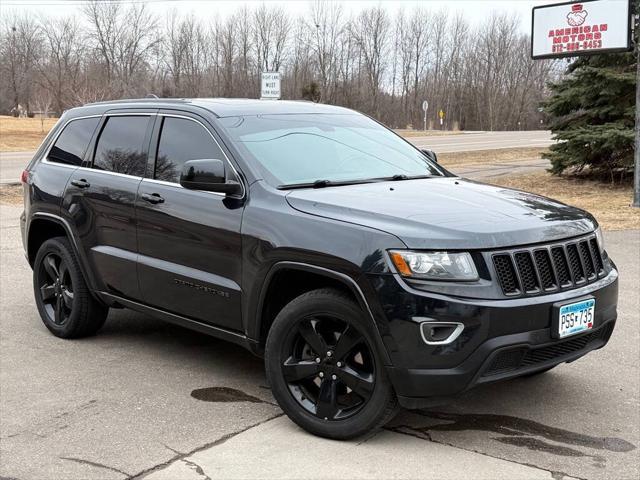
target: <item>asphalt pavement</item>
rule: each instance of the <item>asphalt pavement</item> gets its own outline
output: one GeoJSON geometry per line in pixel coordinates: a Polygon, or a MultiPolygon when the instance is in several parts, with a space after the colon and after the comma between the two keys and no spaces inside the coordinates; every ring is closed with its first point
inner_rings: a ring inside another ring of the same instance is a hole
{"type": "Polygon", "coordinates": [[[5,184],[18,183],[22,172],[26,166],[33,157],[36,151],[24,151],[22,152],[0,152],[0,184],[5,184]]]}
{"type": "MultiPolygon", "coordinates": [[[[439,153],[459,152],[511,148],[538,147],[545,147],[553,143],[551,139],[551,132],[541,130],[539,131],[492,132],[467,132],[450,135],[424,136],[408,137],[409,141],[422,148],[427,148],[439,153]]],[[[20,176],[25,167],[34,155],[35,151],[25,151],[23,152],[0,152],[0,184],[19,183],[20,176]]],[[[537,162],[544,166],[537,169],[547,168],[548,162],[537,162]]]]}
{"type": "Polygon", "coordinates": [[[640,231],[605,232],[607,248],[621,270],[619,315],[617,327],[608,346],[568,365],[562,365],[544,375],[486,386],[468,392],[447,407],[403,413],[379,433],[347,443],[314,438],[291,423],[275,404],[265,380],[263,362],[239,347],[126,310],[112,310],[104,328],[95,337],[67,342],[51,335],[40,321],[33,299],[30,269],[23,255],[18,224],[20,207],[1,205],[0,218],[0,477],[8,479],[116,479],[135,478],[197,480],[220,478],[348,478],[556,479],[571,478],[606,479],[639,479],[638,447],[640,443],[640,337],[639,333],[640,231]]]}
{"type": "Polygon", "coordinates": [[[422,148],[427,148],[439,153],[463,152],[470,151],[491,150],[508,148],[547,147],[555,142],[551,139],[551,131],[535,130],[533,131],[507,131],[485,132],[462,132],[457,134],[447,135],[427,136],[421,137],[417,136],[406,138],[414,144],[422,148]]]}

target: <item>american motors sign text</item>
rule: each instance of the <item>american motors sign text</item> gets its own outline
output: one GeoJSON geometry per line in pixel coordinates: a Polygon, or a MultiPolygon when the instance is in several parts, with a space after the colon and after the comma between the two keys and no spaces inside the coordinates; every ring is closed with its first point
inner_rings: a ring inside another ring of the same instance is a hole
{"type": "Polygon", "coordinates": [[[576,3],[577,2],[534,7],[533,12],[532,58],[538,58],[572,56],[601,51],[619,51],[628,50],[630,46],[630,25],[629,4],[628,0],[595,0],[576,3]]]}

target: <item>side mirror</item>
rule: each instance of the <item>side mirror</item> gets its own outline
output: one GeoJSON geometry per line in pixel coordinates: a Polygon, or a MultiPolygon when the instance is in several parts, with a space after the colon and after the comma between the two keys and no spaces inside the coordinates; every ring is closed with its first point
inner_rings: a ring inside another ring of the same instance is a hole
{"type": "Polygon", "coordinates": [[[437,156],[435,152],[431,150],[423,149],[420,151],[428,158],[435,163],[438,163],[437,156]]]}
{"type": "Polygon", "coordinates": [[[216,192],[228,194],[239,194],[242,190],[241,186],[237,181],[226,178],[225,165],[223,161],[218,159],[199,159],[186,161],[183,167],[180,179],[180,184],[186,189],[216,192]]]}

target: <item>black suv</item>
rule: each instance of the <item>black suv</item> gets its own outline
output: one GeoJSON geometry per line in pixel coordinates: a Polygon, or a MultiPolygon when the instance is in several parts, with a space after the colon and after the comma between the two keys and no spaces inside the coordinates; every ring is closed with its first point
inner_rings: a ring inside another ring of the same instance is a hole
{"type": "Polygon", "coordinates": [[[213,99],[174,100],[148,99],[92,104],[66,112],[44,142],[23,174],[25,193],[21,226],[26,254],[33,271],[35,299],[44,324],[55,336],[70,338],[93,334],[103,325],[109,308],[129,308],[239,344],[265,358],[267,376],[275,398],[290,419],[316,435],[342,439],[357,436],[388,421],[400,405],[411,409],[434,405],[478,384],[546,371],[563,362],[571,362],[608,342],[616,320],[618,271],[606,254],[598,225],[589,213],[539,196],[464,180],[439,167],[432,152],[421,151],[370,118],[347,109],[303,102],[213,99]]]}

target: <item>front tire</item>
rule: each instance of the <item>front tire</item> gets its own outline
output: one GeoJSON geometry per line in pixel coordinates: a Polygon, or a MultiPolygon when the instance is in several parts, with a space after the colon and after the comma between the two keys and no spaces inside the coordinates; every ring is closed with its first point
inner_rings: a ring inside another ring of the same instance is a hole
{"type": "Polygon", "coordinates": [[[296,298],[283,308],[274,321],[267,339],[265,356],[266,374],[277,402],[290,419],[307,431],[319,436],[341,440],[354,438],[381,427],[389,421],[397,411],[397,400],[375,346],[372,323],[366,320],[361,309],[345,293],[327,288],[308,292],[296,298]]]}
{"type": "Polygon", "coordinates": [[[108,312],[108,308],[100,304],[91,294],[86,284],[74,253],[68,239],[64,237],[57,237],[45,241],[38,250],[33,268],[33,284],[36,303],[41,318],[46,327],[56,336],[63,338],[77,338],[95,334],[105,322],[108,312]]]}

